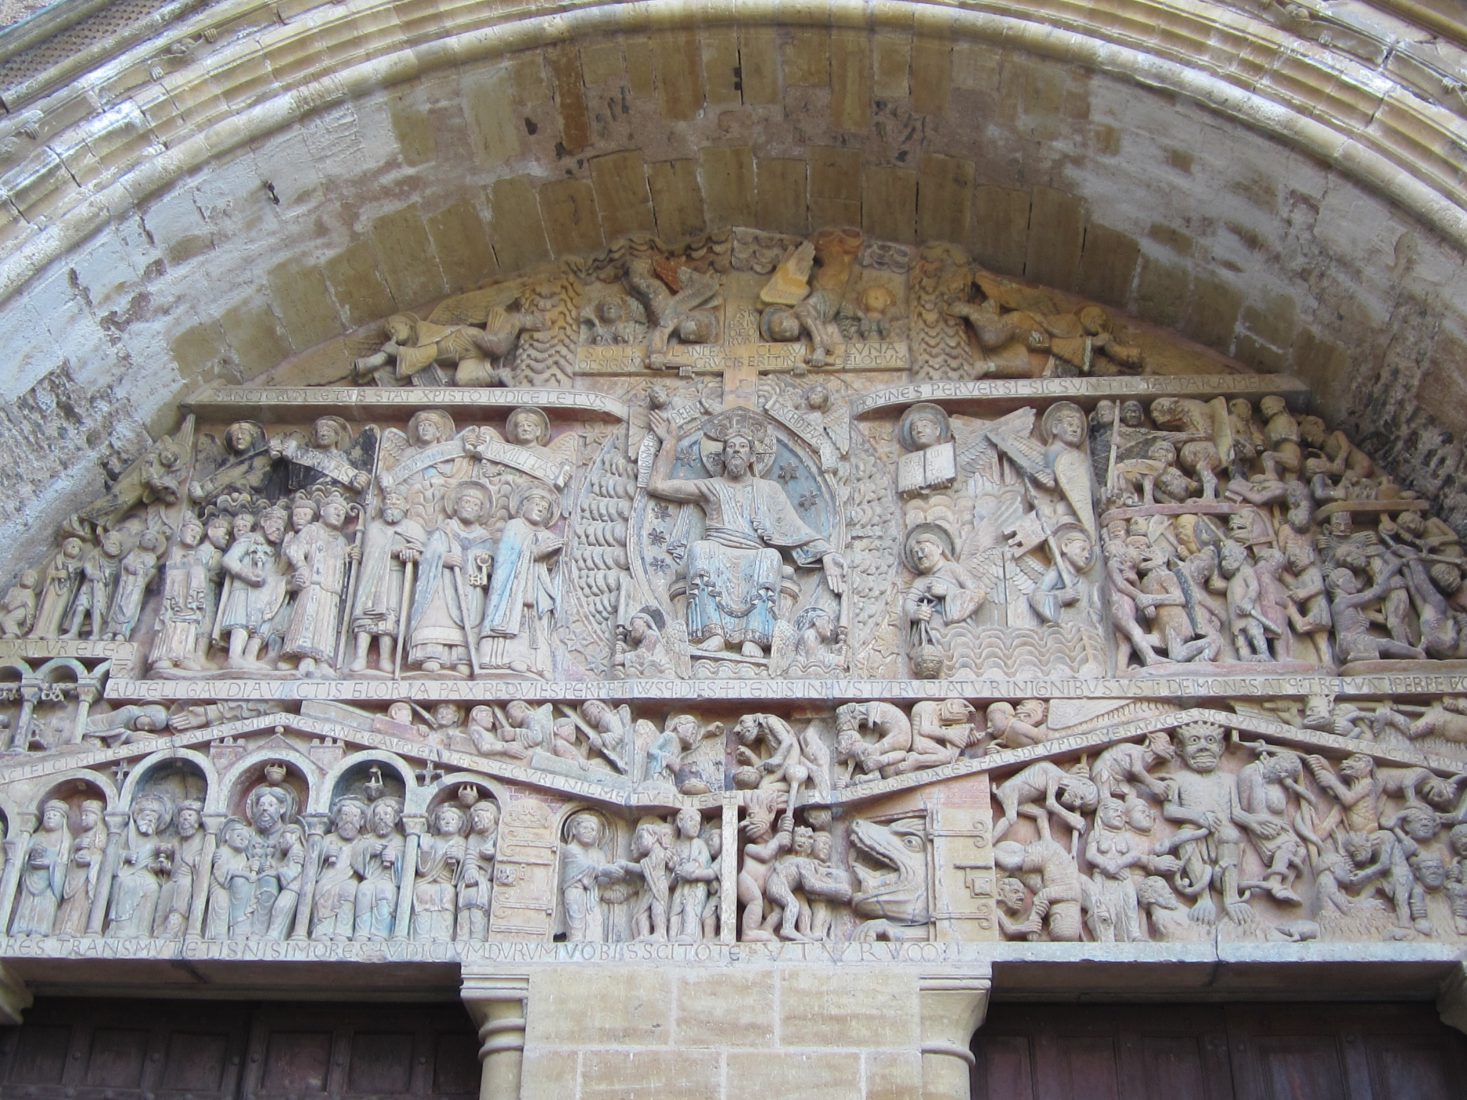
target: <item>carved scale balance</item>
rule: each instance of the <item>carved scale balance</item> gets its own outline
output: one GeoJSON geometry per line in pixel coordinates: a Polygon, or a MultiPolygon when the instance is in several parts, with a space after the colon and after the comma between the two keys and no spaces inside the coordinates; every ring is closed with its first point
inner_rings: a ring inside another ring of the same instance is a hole
{"type": "Polygon", "coordinates": [[[385,343],[344,337],[262,382],[196,395],[180,431],[139,458],[6,596],[0,675],[10,751],[0,764],[7,839],[0,912],[9,957],[177,959],[496,959],[508,948],[564,961],[657,951],[725,960],[860,949],[930,960],[992,957],[1004,941],[1240,940],[1455,943],[1467,930],[1466,714],[1458,539],[1337,432],[1302,413],[1308,394],[1296,379],[1260,375],[1054,293],[991,278],[945,247],[905,248],[834,231],[803,241],[737,231],[673,252],[643,240],[387,322],[385,343]],[[357,384],[329,384],[349,359],[357,384]]]}

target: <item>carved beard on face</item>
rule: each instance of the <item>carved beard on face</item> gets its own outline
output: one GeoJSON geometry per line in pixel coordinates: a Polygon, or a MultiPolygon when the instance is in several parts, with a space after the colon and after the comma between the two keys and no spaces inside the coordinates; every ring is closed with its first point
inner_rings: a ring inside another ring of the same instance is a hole
{"type": "Polygon", "coordinates": [[[726,472],[733,477],[741,477],[748,471],[748,459],[742,453],[731,453],[725,455],[724,462],[726,472]]]}

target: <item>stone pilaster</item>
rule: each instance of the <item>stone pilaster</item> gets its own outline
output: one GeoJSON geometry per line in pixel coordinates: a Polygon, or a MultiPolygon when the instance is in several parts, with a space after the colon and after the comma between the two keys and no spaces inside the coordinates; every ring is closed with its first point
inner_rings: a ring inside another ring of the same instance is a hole
{"type": "Polygon", "coordinates": [[[924,975],[920,982],[922,1085],[922,1100],[969,1100],[969,1071],[975,1061],[969,1047],[973,1035],[985,1018],[992,986],[991,969],[982,966],[965,972],[924,975]]]}
{"type": "Polygon", "coordinates": [[[478,1029],[481,1070],[480,1100],[519,1100],[529,992],[528,975],[473,971],[466,967],[462,979],[461,996],[478,1029]]]}

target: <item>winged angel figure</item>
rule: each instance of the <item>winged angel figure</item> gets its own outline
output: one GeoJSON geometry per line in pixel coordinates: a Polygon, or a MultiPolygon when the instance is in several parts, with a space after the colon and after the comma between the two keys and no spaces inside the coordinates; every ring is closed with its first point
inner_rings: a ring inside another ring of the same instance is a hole
{"type": "MultiPolygon", "coordinates": [[[[1072,402],[1058,402],[1038,417],[1034,408],[1022,408],[995,421],[955,425],[957,476],[953,489],[909,502],[906,565],[918,576],[907,596],[941,587],[947,607],[938,610],[939,628],[909,633],[909,657],[918,676],[975,674],[979,671],[1036,672],[1098,670],[1103,644],[1090,597],[1098,543],[1090,465],[1085,452],[1086,418],[1072,402]],[[930,547],[920,546],[923,531],[930,547]]],[[[915,621],[904,604],[904,618],[915,621]]]]}

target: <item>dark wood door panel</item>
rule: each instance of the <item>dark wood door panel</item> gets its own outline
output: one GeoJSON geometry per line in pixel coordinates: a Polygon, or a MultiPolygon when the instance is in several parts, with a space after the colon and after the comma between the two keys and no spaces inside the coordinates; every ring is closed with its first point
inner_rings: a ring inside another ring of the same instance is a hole
{"type": "Polygon", "coordinates": [[[387,1002],[374,1005],[307,1004],[260,1007],[253,1019],[241,1098],[245,1100],[470,1100],[478,1096],[479,1076],[476,1034],[465,1010],[458,1004],[408,1005],[387,1002]]]}
{"type": "Polygon", "coordinates": [[[1215,1009],[1173,1005],[1162,1011],[1146,1006],[1001,1006],[996,1006],[975,1038],[974,1098],[1022,1097],[1031,1100],[1078,1096],[1113,1097],[1135,1100],[1153,1096],[1174,1100],[1232,1100],[1223,1021],[1215,1009]]]}
{"type": "Polygon", "coordinates": [[[1467,1038],[1441,1024],[1432,1007],[1424,1004],[1278,1005],[1243,1004],[1222,1006],[1133,1006],[1111,1005],[995,1006],[975,1038],[974,1100],[1057,1100],[1076,1096],[1158,1100],[1461,1100],[1467,1075],[1467,1038]]]}
{"type": "Polygon", "coordinates": [[[28,1011],[24,1025],[0,1032],[0,1095],[35,1100],[88,1100],[105,1097],[117,1100],[235,1100],[248,1030],[250,1006],[223,1004],[188,1005],[177,1002],[57,999],[39,1002],[28,1011]]]}
{"type": "Polygon", "coordinates": [[[38,1002],[21,1027],[0,1031],[0,1097],[24,1100],[405,1100],[474,1100],[480,1088],[476,1033],[464,1009],[458,1004],[262,1004],[124,1001],[66,999],[38,1002]]]}

